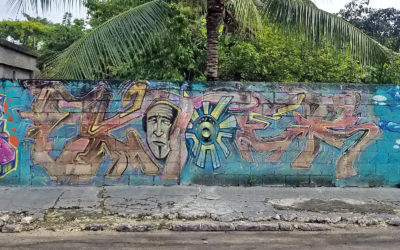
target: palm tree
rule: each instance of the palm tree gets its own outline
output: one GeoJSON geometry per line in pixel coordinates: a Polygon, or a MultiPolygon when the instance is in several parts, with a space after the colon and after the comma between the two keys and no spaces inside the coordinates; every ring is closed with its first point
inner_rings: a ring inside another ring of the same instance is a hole
{"type": "MultiPolygon", "coordinates": [[[[141,58],[157,40],[168,34],[168,27],[165,26],[165,22],[169,16],[168,2],[178,1],[202,7],[202,11],[206,13],[207,43],[207,80],[212,81],[216,80],[218,76],[218,44],[219,28],[223,21],[229,20],[235,22],[240,31],[246,32],[254,30],[262,30],[260,19],[260,15],[266,15],[270,21],[277,24],[291,36],[301,35],[316,46],[330,46],[335,48],[339,51],[349,51],[363,63],[381,62],[386,59],[388,53],[387,49],[355,27],[339,17],[318,9],[311,0],[155,0],[125,0],[138,3],[135,7],[112,18],[101,25],[91,30],[83,37],[55,57],[47,65],[47,75],[59,78],[79,78],[94,79],[94,73],[102,70],[103,66],[110,63],[117,64],[141,58]],[[125,58],[133,52],[135,58],[125,58]]],[[[40,8],[47,11],[61,4],[65,6],[81,5],[87,0],[9,0],[10,5],[14,10],[23,11],[40,8]]]]}

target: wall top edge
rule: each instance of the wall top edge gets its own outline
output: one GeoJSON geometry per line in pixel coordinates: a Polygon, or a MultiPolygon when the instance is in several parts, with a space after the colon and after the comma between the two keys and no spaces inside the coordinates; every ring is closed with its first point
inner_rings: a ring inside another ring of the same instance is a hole
{"type": "Polygon", "coordinates": [[[241,88],[245,89],[255,87],[295,87],[297,86],[306,87],[317,90],[321,87],[336,87],[341,89],[352,88],[375,88],[384,86],[385,87],[400,87],[400,84],[379,84],[357,83],[346,83],[302,82],[257,82],[225,81],[211,81],[207,82],[203,81],[172,81],[150,80],[103,80],[99,79],[93,80],[71,79],[19,79],[17,80],[5,78],[0,78],[0,82],[11,81],[16,81],[23,86],[38,84],[40,82],[58,82],[63,84],[67,84],[73,82],[75,83],[94,84],[104,83],[110,85],[118,85],[130,82],[141,81],[152,83],[156,83],[164,85],[169,85],[172,87],[184,87],[189,89],[192,87],[197,85],[209,88],[222,88],[226,87],[233,88],[240,90],[241,88]]]}
{"type": "Polygon", "coordinates": [[[5,48],[13,50],[31,57],[37,58],[38,57],[37,54],[28,48],[24,46],[15,44],[3,39],[0,39],[0,46],[5,47],[5,48]]]}

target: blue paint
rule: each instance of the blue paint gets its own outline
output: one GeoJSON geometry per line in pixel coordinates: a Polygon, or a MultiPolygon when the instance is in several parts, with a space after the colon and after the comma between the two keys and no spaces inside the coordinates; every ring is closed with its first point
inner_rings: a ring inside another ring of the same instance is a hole
{"type": "MultiPolygon", "coordinates": [[[[207,83],[168,82],[150,81],[140,109],[132,112],[138,116],[134,119],[123,114],[129,107],[122,108],[121,101],[123,95],[134,83],[127,81],[121,82],[71,81],[62,82],[61,86],[72,96],[72,100],[45,100],[45,92],[39,94],[43,85],[36,88],[16,81],[3,80],[0,84],[0,96],[7,107],[0,105],[0,131],[18,139],[16,164],[10,173],[5,173],[0,180],[0,185],[26,186],[31,185],[37,186],[67,184],[76,185],[172,185],[179,184],[236,185],[287,184],[288,180],[310,181],[310,186],[314,177],[327,178],[329,183],[339,186],[393,186],[400,183],[400,86],[330,85],[312,86],[312,90],[305,84],[282,86],[267,83],[254,84],[220,83],[213,86],[207,83]],[[178,120],[171,125],[168,144],[171,153],[168,158],[156,159],[148,144],[147,133],[142,126],[142,119],[148,106],[155,98],[163,98],[180,109],[178,120]],[[250,161],[243,157],[245,147],[238,147],[237,135],[244,130],[238,121],[238,117],[245,117],[248,126],[264,123],[265,127],[253,130],[262,145],[264,138],[274,138],[300,126],[293,112],[299,113],[308,121],[317,123],[303,131],[304,135],[293,137],[287,145],[257,152],[254,145],[247,147],[250,161]],[[105,109],[96,112],[104,112],[103,120],[96,120],[96,113],[90,115],[80,108],[88,101],[86,95],[100,86],[105,88],[106,96],[92,102],[103,102],[105,109]],[[362,148],[352,163],[355,173],[345,173],[343,178],[338,178],[338,160],[349,153],[361,140],[362,148]],[[71,156],[70,162],[58,164],[64,177],[50,174],[49,162],[58,160],[68,143],[75,143],[75,150],[84,148],[86,152],[65,152],[71,156]],[[294,168],[293,163],[306,149],[307,143],[316,139],[315,154],[306,167],[294,168]],[[292,106],[297,93],[306,93],[310,98],[276,118],[266,117],[262,112],[278,112],[279,108],[292,106]],[[120,160],[129,160],[126,169],[116,171],[117,176],[110,175],[114,161],[118,155],[120,160]],[[318,131],[318,123],[340,121],[326,132],[318,131]],[[355,105],[351,95],[359,91],[363,100],[355,105]],[[275,162],[269,161],[268,157],[281,150],[281,157],[275,162]],[[95,134],[97,128],[113,127],[104,134],[95,134]],[[46,129],[51,133],[42,141],[40,129],[46,129]],[[221,102],[221,113],[216,117],[211,114],[221,102]],[[41,143],[50,141],[51,148],[39,150],[41,143]],[[347,107],[354,105],[353,114],[344,114],[347,107]],[[144,166],[157,166],[159,171],[152,172],[144,166]],[[133,131],[138,141],[133,141],[127,137],[133,131]],[[57,107],[60,101],[68,104],[63,108],[57,107]],[[217,95],[211,101],[205,99],[213,94],[217,95]],[[250,113],[254,113],[256,120],[250,120],[250,113]],[[316,100],[324,100],[325,103],[312,103],[316,100]],[[40,119],[41,114],[52,119],[40,119]],[[368,135],[372,136],[363,142],[363,137],[368,135]],[[363,96],[363,91],[374,94],[363,96]],[[235,104],[241,109],[231,109],[235,104]],[[91,127],[94,131],[82,131],[91,127]],[[201,156],[201,146],[205,152],[201,156]],[[256,96],[263,96],[260,101],[256,96]],[[318,139],[325,134],[326,138],[318,139]]],[[[47,82],[50,90],[53,83],[47,82]]]]}

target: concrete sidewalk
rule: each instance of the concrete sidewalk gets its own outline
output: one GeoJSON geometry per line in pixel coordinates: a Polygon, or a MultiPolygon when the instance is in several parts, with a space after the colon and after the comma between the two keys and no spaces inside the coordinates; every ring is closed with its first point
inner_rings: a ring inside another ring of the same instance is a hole
{"type": "Polygon", "coordinates": [[[388,188],[319,188],[235,187],[183,186],[108,186],[106,187],[84,187],[0,188],[0,226],[3,232],[16,232],[30,230],[97,230],[144,231],[166,229],[177,231],[278,230],[300,230],[307,231],[332,230],[353,227],[377,227],[400,226],[400,189],[388,188]]]}

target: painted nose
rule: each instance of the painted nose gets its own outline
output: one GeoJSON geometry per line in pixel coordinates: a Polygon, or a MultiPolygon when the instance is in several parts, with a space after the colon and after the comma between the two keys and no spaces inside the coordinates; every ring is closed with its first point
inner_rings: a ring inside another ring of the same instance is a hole
{"type": "Polygon", "coordinates": [[[155,130],[154,134],[158,137],[162,136],[163,135],[163,131],[161,129],[161,119],[157,119],[156,129],[155,130]]]}

